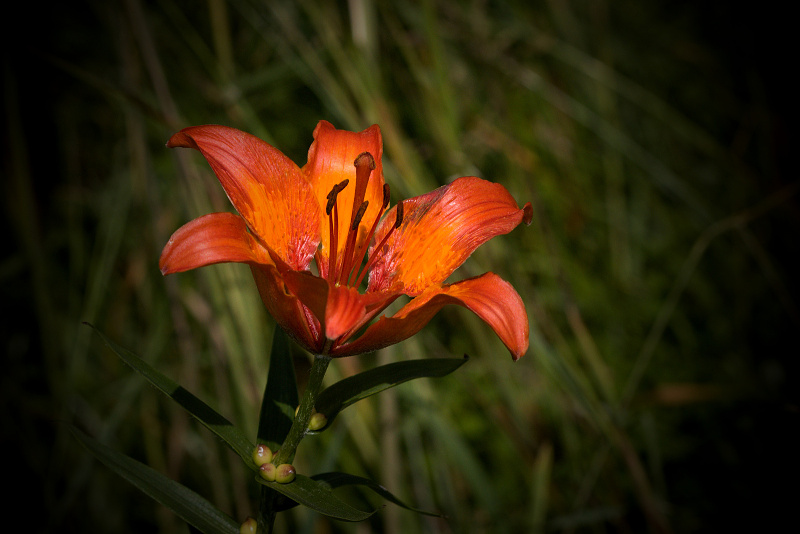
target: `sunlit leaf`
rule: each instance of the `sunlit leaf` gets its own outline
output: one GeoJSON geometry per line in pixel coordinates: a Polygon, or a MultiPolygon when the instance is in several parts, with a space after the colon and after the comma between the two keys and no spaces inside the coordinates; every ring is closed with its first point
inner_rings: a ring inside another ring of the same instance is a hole
{"type": "Polygon", "coordinates": [[[358,401],[412,379],[427,377],[443,377],[454,371],[469,360],[466,354],[463,359],[451,358],[421,359],[396,362],[374,368],[344,379],[332,385],[321,392],[315,404],[316,410],[327,417],[327,425],[323,429],[328,427],[340,411],[358,401]]]}

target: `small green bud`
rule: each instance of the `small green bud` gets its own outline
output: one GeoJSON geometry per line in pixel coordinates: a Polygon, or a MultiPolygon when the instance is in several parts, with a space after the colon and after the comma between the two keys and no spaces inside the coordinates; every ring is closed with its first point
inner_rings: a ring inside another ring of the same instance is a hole
{"type": "Polygon", "coordinates": [[[323,428],[327,425],[327,418],[324,414],[315,412],[310,418],[308,427],[310,431],[315,431],[319,430],[323,428]]]}
{"type": "Polygon", "coordinates": [[[240,534],[255,534],[257,531],[257,523],[255,519],[249,516],[240,526],[239,530],[240,534]]]}
{"type": "Polygon", "coordinates": [[[264,464],[272,461],[273,457],[273,453],[267,445],[263,444],[259,444],[253,451],[253,460],[256,465],[260,467],[264,464]]]}
{"type": "Polygon", "coordinates": [[[260,476],[266,480],[271,482],[276,480],[277,468],[271,463],[266,463],[260,466],[259,471],[260,476]]]}
{"type": "Polygon", "coordinates": [[[295,477],[296,473],[294,466],[290,464],[282,464],[277,467],[275,475],[275,481],[282,483],[288,483],[293,481],[295,477]]]}

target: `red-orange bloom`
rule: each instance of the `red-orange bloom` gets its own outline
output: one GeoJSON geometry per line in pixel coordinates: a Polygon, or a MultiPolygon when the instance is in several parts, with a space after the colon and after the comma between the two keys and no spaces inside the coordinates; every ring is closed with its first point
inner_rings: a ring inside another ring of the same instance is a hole
{"type": "Polygon", "coordinates": [[[464,177],[424,195],[401,202],[389,210],[389,189],[382,176],[382,137],[377,124],[359,133],[335,129],[329,122],[321,121],[314,131],[307,164],[301,168],[268,143],[241,131],[223,126],[189,127],[173,135],[166,146],[198,149],[212,167],[238,214],[212,213],[189,222],[175,232],[161,253],[160,268],[164,275],[222,262],[249,263],[264,304],[277,323],[309,352],[337,357],[369,352],[401,341],[417,333],[445,304],[458,304],[471,310],[492,327],[516,360],[527,351],[529,334],[528,319],[521,298],[510,284],[491,272],[448,285],[443,282],[480,245],[495,236],[508,233],[523,221],[529,224],[532,212],[530,202],[520,209],[505,187],[474,177],[464,177]],[[413,298],[390,318],[380,314],[402,294],[413,298]]]}

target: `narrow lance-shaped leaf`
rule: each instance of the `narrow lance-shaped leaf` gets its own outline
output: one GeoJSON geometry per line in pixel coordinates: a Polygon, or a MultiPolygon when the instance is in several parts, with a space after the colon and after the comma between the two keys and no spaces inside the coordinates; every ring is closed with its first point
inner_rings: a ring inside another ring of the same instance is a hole
{"type": "Polygon", "coordinates": [[[247,438],[245,434],[224,417],[180,385],[164,375],[133,353],[116,345],[92,325],[85,323],[94,329],[108,347],[133,369],[146,378],[149,382],[183,407],[201,423],[219,437],[235,452],[241,457],[250,468],[255,469],[251,456],[255,445],[247,438]]]}
{"type": "Polygon", "coordinates": [[[147,466],[99,442],[72,426],[71,432],[92,454],[113,471],[127,480],[153,499],[172,510],[183,519],[205,534],[239,534],[239,524],[229,516],[218,509],[197,493],[147,466]]]}
{"type": "MultiPolygon", "coordinates": [[[[410,506],[403,502],[384,487],[378,483],[369,479],[355,475],[339,472],[329,472],[312,475],[309,479],[320,482],[331,489],[335,489],[347,486],[365,486],[383,498],[405,509],[421,514],[436,517],[446,517],[442,513],[427,511],[410,506]]],[[[285,499],[279,503],[278,511],[283,511],[295,507],[298,503],[289,499],[285,499]]]]}
{"type": "Polygon", "coordinates": [[[377,510],[366,512],[353,507],[343,501],[332,492],[329,485],[298,474],[291,483],[284,484],[267,481],[260,477],[255,478],[259,483],[270,488],[296,502],[327,516],[340,520],[353,522],[362,521],[374,514],[377,510]]]}
{"type": "Polygon", "coordinates": [[[332,488],[337,488],[347,486],[365,486],[373,491],[385,499],[405,509],[425,515],[437,517],[445,517],[441,513],[426,511],[407,505],[381,485],[376,482],[366,478],[346,473],[336,472],[315,474],[311,478],[316,481],[322,482],[328,485],[332,488]]]}
{"type": "Polygon", "coordinates": [[[358,401],[412,379],[427,377],[443,377],[454,371],[469,360],[466,354],[463,359],[451,358],[443,358],[412,360],[391,363],[371,369],[339,381],[321,392],[315,404],[316,410],[327,417],[326,429],[340,411],[358,401]]]}

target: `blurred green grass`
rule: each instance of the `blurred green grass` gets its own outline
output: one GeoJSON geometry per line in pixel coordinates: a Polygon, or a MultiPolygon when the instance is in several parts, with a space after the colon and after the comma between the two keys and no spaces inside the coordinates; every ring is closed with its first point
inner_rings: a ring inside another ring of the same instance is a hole
{"type": "Polygon", "coordinates": [[[535,204],[534,224],[486,244],[456,274],[462,278],[492,270],[514,283],[529,308],[532,336],[530,353],[514,364],[486,326],[463,310],[446,309],[419,336],[379,354],[336,361],[329,372],[330,381],[375,364],[410,357],[472,355],[470,362],[450,378],[408,384],[345,411],[334,430],[301,444],[300,470],[338,469],[376,478],[404,500],[448,513],[449,522],[414,515],[389,505],[365,525],[335,524],[298,509],[280,525],[287,532],[699,532],[769,528],[789,516],[798,469],[797,351],[792,340],[800,321],[796,297],[798,215],[796,174],[787,165],[793,103],[780,90],[782,22],[725,5],[621,2],[321,2],[130,1],[51,4],[19,20],[37,22],[23,39],[4,31],[4,216],[10,242],[0,264],[6,316],[3,322],[2,435],[7,461],[21,467],[7,516],[22,514],[35,532],[187,532],[186,526],[87,456],[65,431],[70,422],[199,491],[239,520],[250,514],[255,486],[234,456],[111,355],[80,321],[89,321],[253,433],[273,324],[262,308],[246,267],[226,264],[162,279],[157,256],[172,231],[195,216],[231,207],[199,155],[164,148],[165,139],[184,126],[217,122],[247,130],[277,146],[302,166],[318,119],[356,131],[380,123],[385,141],[384,170],[395,199],[421,194],[457,176],[472,174],[503,183],[519,201],[535,204]]]}

